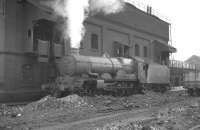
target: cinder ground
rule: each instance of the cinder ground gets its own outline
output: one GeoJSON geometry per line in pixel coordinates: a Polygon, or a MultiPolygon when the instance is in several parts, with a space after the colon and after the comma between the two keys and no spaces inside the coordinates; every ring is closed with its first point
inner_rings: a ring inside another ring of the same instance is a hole
{"type": "Polygon", "coordinates": [[[19,130],[39,129],[42,130],[63,130],[67,129],[74,130],[120,130],[188,130],[194,126],[200,124],[200,98],[196,97],[189,97],[186,93],[182,92],[168,92],[164,94],[151,92],[147,92],[143,95],[134,95],[127,97],[98,96],[92,97],[80,97],[76,95],[73,95],[58,99],[47,96],[40,100],[29,104],[25,106],[14,106],[10,107],[3,104],[0,108],[0,130],[12,130],[10,129],[19,130]]]}

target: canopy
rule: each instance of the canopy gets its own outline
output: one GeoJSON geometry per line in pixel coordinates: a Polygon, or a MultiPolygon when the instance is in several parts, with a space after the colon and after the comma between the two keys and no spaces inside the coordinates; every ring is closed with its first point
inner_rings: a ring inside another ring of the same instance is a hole
{"type": "Polygon", "coordinates": [[[164,42],[159,40],[155,40],[151,43],[160,44],[166,47],[169,52],[172,53],[176,53],[177,51],[177,49],[167,43],[164,42]]]}

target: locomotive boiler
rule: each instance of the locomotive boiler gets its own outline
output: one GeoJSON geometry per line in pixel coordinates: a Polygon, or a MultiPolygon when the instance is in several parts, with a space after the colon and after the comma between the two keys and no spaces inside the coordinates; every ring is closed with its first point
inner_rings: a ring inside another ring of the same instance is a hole
{"type": "Polygon", "coordinates": [[[86,93],[92,95],[99,93],[108,93],[114,95],[129,95],[135,93],[141,93],[144,89],[148,89],[152,88],[156,90],[162,92],[166,90],[169,85],[169,70],[167,66],[156,64],[149,63],[140,58],[136,57],[129,58],[119,57],[97,57],[91,56],[75,55],[71,54],[62,58],[58,64],[59,71],[61,76],[56,80],[54,87],[55,92],[71,92],[86,93]]]}
{"type": "Polygon", "coordinates": [[[72,75],[89,74],[100,75],[106,73],[110,74],[111,75],[116,75],[117,72],[121,70],[127,73],[133,73],[135,70],[135,64],[136,62],[134,60],[126,58],[119,58],[101,57],[86,56],[76,55],[71,55],[66,57],[65,57],[60,61],[59,66],[61,75],[72,75]]]}

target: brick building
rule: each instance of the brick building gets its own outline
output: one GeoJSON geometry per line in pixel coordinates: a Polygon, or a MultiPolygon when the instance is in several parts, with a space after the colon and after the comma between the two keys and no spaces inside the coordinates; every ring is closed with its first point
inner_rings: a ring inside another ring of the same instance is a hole
{"type": "MultiPolygon", "coordinates": [[[[0,0],[0,102],[6,96],[8,100],[14,100],[22,96],[39,94],[41,84],[47,82],[50,74],[48,60],[49,62],[50,41],[52,41],[56,58],[58,60],[65,54],[67,54],[69,50],[69,46],[60,36],[60,32],[53,27],[59,25],[60,20],[53,12],[50,8],[40,5],[40,0],[0,0]]],[[[85,20],[84,24],[86,28],[86,35],[81,43],[80,54],[85,55],[89,55],[102,56],[105,52],[112,56],[121,56],[128,57],[137,56],[159,64],[167,64],[169,59],[169,53],[173,53],[177,50],[168,44],[169,38],[169,23],[160,19],[150,13],[145,12],[128,3],[125,5],[125,10],[119,13],[105,16],[100,14],[98,14],[85,20]]]]}

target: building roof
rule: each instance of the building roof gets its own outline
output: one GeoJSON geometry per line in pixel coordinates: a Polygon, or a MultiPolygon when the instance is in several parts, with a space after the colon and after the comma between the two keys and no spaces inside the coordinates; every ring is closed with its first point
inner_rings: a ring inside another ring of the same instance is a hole
{"type": "Polygon", "coordinates": [[[200,65],[200,56],[194,55],[192,56],[185,61],[185,62],[189,64],[193,64],[200,65]]]}
{"type": "Polygon", "coordinates": [[[101,14],[97,14],[96,17],[102,19],[109,21],[113,23],[117,23],[117,24],[125,26],[128,28],[136,30],[140,32],[145,33],[158,37],[167,41],[169,40],[169,23],[166,22],[156,17],[146,13],[142,11],[133,5],[128,3],[127,3],[124,8],[124,10],[118,13],[106,15],[101,14]]]}

